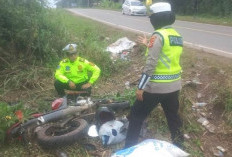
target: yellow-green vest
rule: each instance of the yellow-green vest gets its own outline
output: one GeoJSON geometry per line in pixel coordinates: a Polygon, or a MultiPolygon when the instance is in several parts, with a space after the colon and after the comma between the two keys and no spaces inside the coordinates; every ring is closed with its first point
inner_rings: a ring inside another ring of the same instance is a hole
{"type": "Polygon", "coordinates": [[[76,57],[78,58],[73,62],[70,62],[70,60],[68,58],[61,61],[57,69],[56,68],[55,77],[56,79],[64,83],[66,83],[69,81],[71,81],[77,84],[80,83],[87,81],[92,84],[97,80],[100,74],[100,70],[99,67],[92,63],[80,57],[76,57]],[[92,72],[92,75],[89,79],[88,72],[92,72]]]}
{"type": "Polygon", "coordinates": [[[162,28],[155,31],[154,34],[159,34],[162,38],[163,44],[162,51],[160,52],[158,61],[155,70],[154,68],[154,73],[151,77],[150,81],[153,82],[172,82],[181,79],[181,73],[182,69],[180,65],[180,57],[182,53],[183,49],[183,41],[181,36],[172,28],[162,28]]]}

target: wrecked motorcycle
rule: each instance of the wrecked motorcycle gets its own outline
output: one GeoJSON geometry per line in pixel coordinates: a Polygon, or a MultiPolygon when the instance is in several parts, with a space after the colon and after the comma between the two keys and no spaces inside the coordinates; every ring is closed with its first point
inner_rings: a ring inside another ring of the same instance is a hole
{"type": "Polygon", "coordinates": [[[30,138],[35,137],[37,143],[42,147],[47,149],[50,148],[55,148],[74,143],[86,134],[89,126],[87,122],[84,117],[83,112],[88,110],[94,107],[106,106],[113,109],[130,107],[129,101],[117,101],[117,102],[110,100],[105,99],[93,100],[89,97],[81,97],[80,95],[84,91],[76,91],[74,92],[70,92],[62,98],[61,97],[59,102],[55,104],[52,104],[52,111],[48,113],[42,114],[34,114],[33,118],[23,123],[18,122],[8,129],[7,133],[8,137],[16,137],[21,139],[25,142],[28,142],[30,138]]]}

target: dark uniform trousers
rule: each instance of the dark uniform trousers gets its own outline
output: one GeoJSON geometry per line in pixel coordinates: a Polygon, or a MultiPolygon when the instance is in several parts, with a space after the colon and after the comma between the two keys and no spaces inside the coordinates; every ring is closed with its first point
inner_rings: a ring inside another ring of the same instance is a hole
{"type": "Polygon", "coordinates": [[[161,103],[163,109],[167,120],[169,129],[171,133],[171,138],[174,144],[179,147],[181,148],[184,140],[182,130],[181,132],[182,122],[178,114],[179,106],[179,102],[178,98],[179,94],[179,91],[176,91],[176,92],[164,94],[157,94],[144,92],[143,97],[143,101],[138,101],[137,99],[131,109],[129,116],[129,126],[125,143],[125,147],[123,148],[127,148],[132,146],[138,143],[138,140],[141,128],[143,122],[147,117],[150,112],[160,103],[161,103]]]}
{"type": "MultiPolygon", "coordinates": [[[[71,89],[70,88],[68,83],[62,83],[61,81],[57,80],[56,79],[54,85],[57,92],[60,97],[63,97],[65,95],[65,91],[64,91],[65,89],[69,90],[74,90],[73,89],[71,89]]],[[[74,89],[75,91],[87,91],[87,93],[81,94],[79,95],[84,96],[90,96],[91,94],[91,87],[87,88],[88,89],[83,89],[81,88],[82,86],[83,85],[87,83],[88,83],[88,79],[87,81],[80,83],[74,85],[76,85],[76,89],[74,89]]]]}

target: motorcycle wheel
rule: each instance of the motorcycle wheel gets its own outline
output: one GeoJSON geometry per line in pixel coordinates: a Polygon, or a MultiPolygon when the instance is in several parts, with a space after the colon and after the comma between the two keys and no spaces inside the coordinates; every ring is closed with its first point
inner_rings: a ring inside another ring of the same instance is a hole
{"type": "Polygon", "coordinates": [[[67,122],[64,126],[64,127],[59,126],[56,124],[50,124],[43,127],[37,132],[37,141],[40,146],[46,149],[59,147],[72,144],[81,138],[87,131],[88,123],[83,119],[76,118],[67,122]]]}

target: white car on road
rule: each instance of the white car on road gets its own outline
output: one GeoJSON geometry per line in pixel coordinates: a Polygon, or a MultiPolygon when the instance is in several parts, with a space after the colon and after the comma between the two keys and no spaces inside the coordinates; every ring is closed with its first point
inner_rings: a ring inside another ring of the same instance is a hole
{"type": "Polygon", "coordinates": [[[137,0],[125,0],[125,1],[122,6],[122,14],[135,15],[147,15],[147,9],[142,2],[141,2],[137,0]]]}

